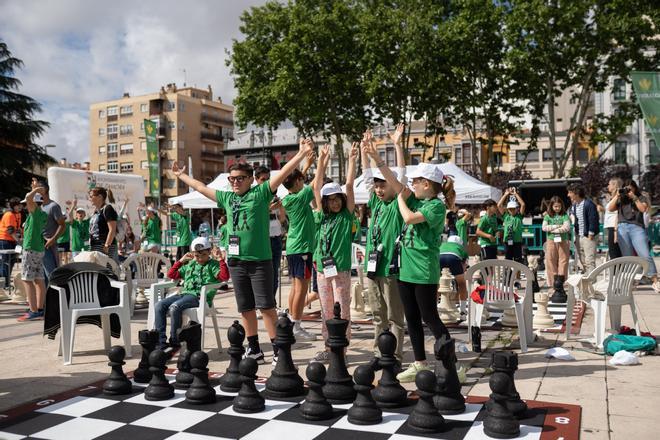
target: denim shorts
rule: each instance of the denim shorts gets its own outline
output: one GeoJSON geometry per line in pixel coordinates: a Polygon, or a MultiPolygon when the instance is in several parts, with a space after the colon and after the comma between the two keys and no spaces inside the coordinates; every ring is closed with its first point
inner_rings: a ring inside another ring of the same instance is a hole
{"type": "Polygon", "coordinates": [[[231,279],[233,283],[238,312],[245,312],[256,309],[265,310],[275,308],[275,298],[273,294],[273,268],[271,260],[261,261],[242,261],[234,258],[230,258],[228,264],[231,279]]]}

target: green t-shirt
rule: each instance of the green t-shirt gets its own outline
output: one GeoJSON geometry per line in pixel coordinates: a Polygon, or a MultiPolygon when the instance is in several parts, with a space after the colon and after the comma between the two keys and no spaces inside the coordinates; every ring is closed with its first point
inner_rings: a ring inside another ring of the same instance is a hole
{"type": "MultiPolygon", "coordinates": [[[[202,287],[206,285],[217,283],[218,281],[217,277],[220,269],[219,262],[210,258],[206,264],[200,265],[196,260],[192,260],[183,266],[179,268],[179,272],[184,281],[181,290],[181,294],[186,295],[194,295],[199,298],[202,287]]],[[[211,307],[216,291],[212,289],[207,294],[206,301],[211,307]]]]}
{"type": "Polygon", "coordinates": [[[482,237],[479,237],[478,242],[481,247],[495,245],[497,244],[497,240],[496,235],[498,228],[497,219],[497,215],[487,215],[480,218],[480,220],[478,224],[478,228],[483,232],[493,235],[494,239],[491,241],[486,239],[482,237]]]}
{"type": "Polygon", "coordinates": [[[456,226],[457,234],[461,239],[463,241],[463,245],[466,246],[468,245],[468,228],[469,226],[465,219],[466,218],[461,218],[456,222],[456,226]]]}
{"type": "Polygon", "coordinates": [[[228,225],[224,224],[219,227],[216,232],[218,238],[222,247],[226,249],[228,241],[227,226],[228,225]]]}
{"type": "Polygon", "coordinates": [[[317,241],[317,250],[315,253],[315,261],[319,272],[323,271],[322,259],[329,256],[333,257],[335,261],[335,265],[338,272],[350,271],[351,267],[352,238],[354,233],[354,215],[345,208],[338,213],[325,214],[315,217],[318,221],[317,226],[319,233],[319,238],[317,241]]]}
{"type": "Polygon", "coordinates": [[[518,214],[512,215],[508,212],[503,213],[503,221],[504,233],[503,238],[505,243],[512,239],[515,244],[522,243],[522,238],[523,226],[522,221],[523,217],[522,214],[518,214]]]}
{"type": "Polygon", "coordinates": [[[260,185],[252,187],[244,194],[240,196],[231,191],[216,191],[216,198],[218,206],[226,211],[227,218],[228,252],[229,250],[229,237],[238,236],[239,240],[239,255],[229,255],[229,257],[244,261],[264,261],[272,259],[269,231],[269,206],[273,197],[268,180],[260,185]]]}
{"type": "Polygon", "coordinates": [[[286,212],[289,221],[289,225],[286,242],[286,251],[287,255],[312,253],[314,245],[314,237],[315,229],[313,212],[310,203],[314,198],[314,194],[311,186],[306,186],[297,193],[290,193],[282,199],[282,204],[286,212]]]}
{"type": "MultiPolygon", "coordinates": [[[[546,214],[543,220],[545,222],[549,225],[562,225],[569,220],[568,214],[556,215],[551,217],[546,214]]],[[[570,232],[565,233],[560,233],[562,241],[568,241],[570,238],[570,232]]],[[[549,232],[547,235],[547,240],[554,241],[555,234],[549,232]]]]}
{"type": "Polygon", "coordinates": [[[70,227],[71,223],[69,221],[65,221],[65,226],[63,234],[59,237],[58,236],[57,243],[60,244],[64,244],[69,242],[70,240],[70,227]]]}
{"type": "Polygon", "coordinates": [[[85,244],[89,238],[89,229],[90,219],[85,219],[81,220],[74,220],[71,224],[71,251],[75,252],[79,252],[84,250],[88,250],[90,248],[85,244]]]}
{"type": "Polygon", "coordinates": [[[176,212],[171,212],[171,217],[176,223],[176,232],[178,239],[176,245],[177,247],[186,246],[190,246],[192,239],[190,228],[190,217],[186,214],[180,214],[176,212]]]}
{"type": "Polygon", "coordinates": [[[419,212],[423,214],[426,221],[412,225],[404,225],[405,231],[402,241],[401,256],[401,264],[399,278],[402,281],[419,284],[437,284],[440,276],[439,265],[439,257],[440,237],[444,228],[446,208],[443,202],[436,198],[428,200],[419,200],[412,195],[407,201],[408,207],[414,212],[419,212]]]}
{"type": "Polygon", "coordinates": [[[45,249],[45,241],[42,234],[47,221],[47,214],[38,206],[33,212],[29,214],[24,224],[24,234],[23,249],[39,252],[43,252],[45,249]]]}
{"type": "Polygon", "coordinates": [[[382,244],[381,256],[376,269],[376,276],[389,276],[389,268],[395,247],[395,242],[401,232],[403,224],[403,220],[401,216],[396,198],[388,202],[381,201],[376,195],[372,193],[367,205],[372,213],[367,235],[365,262],[365,272],[367,271],[368,259],[369,254],[377,248],[379,244],[382,244]]]}
{"type": "Polygon", "coordinates": [[[161,236],[160,221],[158,217],[155,216],[148,219],[145,229],[145,238],[149,244],[161,244],[161,236]]]}
{"type": "Polygon", "coordinates": [[[440,254],[450,254],[454,255],[458,257],[462,260],[467,260],[468,256],[466,251],[465,251],[464,247],[456,243],[450,242],[443,242],[440,246],[440,254]]]}

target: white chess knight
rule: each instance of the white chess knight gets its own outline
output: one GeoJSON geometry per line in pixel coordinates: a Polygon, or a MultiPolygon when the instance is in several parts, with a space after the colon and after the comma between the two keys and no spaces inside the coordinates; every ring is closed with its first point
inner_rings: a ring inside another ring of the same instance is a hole
{"type": "Polygon", "coordinates": [[[460,314],[456,307],[456,292],[453,287],[453,283],[454,277],[452,276],[449,268],[443,268],[439,282],[438,292],[440,295],[440,303],[437,310],[440,312],[440,317],[443,322],[460,322],[460,314]]]}

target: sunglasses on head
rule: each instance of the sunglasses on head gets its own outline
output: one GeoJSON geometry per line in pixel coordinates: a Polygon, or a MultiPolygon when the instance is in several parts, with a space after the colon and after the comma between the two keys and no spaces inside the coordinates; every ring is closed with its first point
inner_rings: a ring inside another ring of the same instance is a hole
{"type": "Polygon", "coordinates": [[[241,176],[229,176],[228,179],[229,182],[232,183],[236,182],[241,183],[247,179],[248,179],[249,176],[243,175],[239,175],[241,176]]]}

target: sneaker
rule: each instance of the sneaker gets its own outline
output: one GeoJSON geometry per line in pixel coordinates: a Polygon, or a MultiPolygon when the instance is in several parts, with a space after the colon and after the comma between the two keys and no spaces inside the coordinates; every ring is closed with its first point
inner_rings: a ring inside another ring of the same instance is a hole
{"type": "Polygon", "coordinates": [[[278,361],[278,356],[276,356],[274,355],[272,359],[271,365],[274,366],[276,366],[278,361]]]}
{"type": "Polygon", "coordinates": [[[465,366],[461,365],[457,370],[457,372],[459,383],[463,384],[466,383],[467,377],[467,370],[465,366]]]}
{"type": "Polygon", "coordinates": [[[41,319],[43,318],[43,314],[41,314],[38,312],[35,312],[29,311],[17,319],[18,322],[32,321],[41,319]]]}
{"type": "Polygon", "coordinates": [[[310,333],[305,329],[302,327],[300,327],[296,329],[295,328],[293,333],[296,340],[297,341],[316,341],[317,339],[316,335],[310,333]]]}
{"type": "Polygon", "coordinates": [[[314,357],[313,361],[318,362],[325,362],[329,361],[329,351],[318,351],[314,357]]]}
{"type": "Polygon", "coordinates": [[[249,357],[256,360],[258,364],[264,364],[265,362],[264,355],[263,351],[254,352],[249,346],[243,356],[243,360],[244,359],[249,357]]]}
{"type": "Polygon", "coordinates": [[[410,383],[415,381],[416,376],[419,371],[428,370],[430,371],[431,369],[428,364],[424,365],[415,361],[415,362],[411,363],[409,367],[404,371],[400,373],[396,376],[397,380],[401,383],[410,383]]]}

